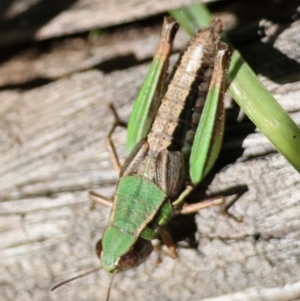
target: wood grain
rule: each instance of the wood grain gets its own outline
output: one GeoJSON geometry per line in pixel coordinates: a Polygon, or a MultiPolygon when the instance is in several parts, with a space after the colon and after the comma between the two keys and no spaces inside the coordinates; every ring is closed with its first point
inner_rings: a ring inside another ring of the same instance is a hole
{"type": "MultiPolygon", "coordinates": [[[[61,73],[57,80],[25,90],[3,89],[0,93],[0,229],[1,233],[0,256],[0,300],[105,300],[108,285],[111,276],[102,270],[50,293],[49,288],[57,282],[100,265],[94,253],[94,245],[101,236],[108,219],[109,209],[97,207],[91,212],[87,193],[91,188],[107,196],[113,195],[116,179],[116,175],[111,166],[105,146],[105,138],[113,119],[107,107],[110,102],[114,103],[123,119],[128,119],[133,101],[149,67],[148,60],[128,68],[104,73],[98,69],[84,70],[84,68],[61,73]]],[[[235,120],[237,109],[229,100],[227,107],[227,126],[223,150],[210,184],[199,189],[210,195],[225,194],[228,202],[238,193],[240,187],[246,188],[230,210],[235,215],[244,217],[243,223],[238,223],[234,220],[219,214],[219,207],[200,211],[195,218],[197,229],[195,234],[198,245],[195,249],[179,247],[179,259],[174,260],[165,255],[161,264],[156,266],[156,253],[152,254],[146,263],[134,270],[117,275],[112,289],[111,300],[195,300],[216,301],[239,300],[268,300],[277,301],[300,300],[299,231],[300,176],[273,148],[263,136],[253,128],[247,119],[235,120]]],[[[275,24],[269,27],[269,36],[262,42],[258,40],[241,45],[241,50],[265,84],[275,97],[290,113],[296,122],[300,125],[300,86],[299,67],[300,59],[298,53],[300,22],[295,21],[287,25],[275,24]]],[[[122,161],[126,155],[124,130],[118,130],[114,137],[122,161]]],[[[143,52],[145,41],[137,39],[134,45],[136,53],[143,52]]],[[[145,50],[148,57],[155,44],[145,50]]],[[[154,37],[157,32],[155,27],[148,37],[154,37]]],[[[7,80],[4,85],[21,83],[7,80]]],[[[5,73],[0,73],[2,82],[5,73]]]]}
{"type": "MultiPolygon", "coordinates": [[[[146,2],[136,0],[124,1],[112,0],[114,1],[96,0],[67,0],[61,1],[53,5],[53,1],[45,0],[35,1],[25,0],[13,2],[9,0],[3,0],[0,17],[3,16],[3,20],[0,27],[0,46],[9,46],[35,40],[43,40],[88,31],[95,28],[101,28],[113,26],[130,22],[163,13],[168,10],[191,4],[190,0],[179,0],[170,2],[166,0],[159,1],[155,0],[151,0],[146,2]]],[[[201,2],[214,2],[219,0],[204,0],[201,2]]]]}

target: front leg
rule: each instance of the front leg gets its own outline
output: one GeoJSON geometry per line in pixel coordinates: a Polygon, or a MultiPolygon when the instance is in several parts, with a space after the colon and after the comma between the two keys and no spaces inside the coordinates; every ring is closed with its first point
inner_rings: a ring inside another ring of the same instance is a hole
{"type": "Polygon", "coordinates": [[[114,143],[112,139],[112,136],[116,128],[120,126],[126,128],[127,126],[127,124],[120,119],[112,103],[111,105],[110,103],[109,107],[113,114],[115,119],[111,129],[110,130],[108,134],[106,143],[108,151],[110,155],[110,159],[112,164],[118,175],[120,174],[121,166],[119,160],[114,143]]]}
{"type": "Polygon", "coordinates": [[[98,203],[107,207],[112,208],[113,202],[113,200],[103,196],[93,191],[89,191],[89,197],[92,202],[91,209],[93,209],[95,203],[98,203]]]}

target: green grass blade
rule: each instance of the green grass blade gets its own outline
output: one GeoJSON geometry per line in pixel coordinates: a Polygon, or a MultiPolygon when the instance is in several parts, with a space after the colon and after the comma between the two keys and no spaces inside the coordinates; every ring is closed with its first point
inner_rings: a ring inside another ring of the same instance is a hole
{"type": "MultiPolygon", "coordinates": [[[[300,147],[300,129],[260,82],[247,63],[243,60],[238,51],[235,50],[232,55],[230,66],[228,73],[229,78],[231,82],[228,89],[231,95],[247,115],[260,130],[273,144],[276,148],[293,166],[296,170],[300,172],[300,161],[299,157],[300,147]]],[[[194,5],[180,9],[174,13],[174,10],[169,13],[180,16],[178,20],[179,24],[184,28],[191,28],[193,23],[195,27],[201,27],[200,19],[192,13],[197,8],[194,5]]],[[[198,6],[200,10],[204,7],[202,4],[198,6]]],[[[188,30],[189,35],[192,30],[188,30]]],[[[207,14],[207,9],[204,13],[207,14]]]]}
{"type": "Polygon", "coordinates": [[[197,30],[198,26],[198,29],[204,27],[209,23],[211,19],[211,15],[209,11],[205,5],[200,3],[198,4],[192,4],[191,6],[182,8],[169,11],[169,14],[177,20],[177,21],[186,32],[191,36],[193,36],[197,30]],[[195,21],[193,20],[197,20],[197,24],[195,26],[195,21]]]}
{"type": "Polygon", "coordinates": [[[245,63],[237,51],[235,50],[232,56],[229,71],[231,82],[228,89],[231,95],[247,115],[260,130],[274,145],[279,152],[284,155],[287,160],[300,172],[300,130],[296,124],[261,83],[247,63],[245,63]]]}

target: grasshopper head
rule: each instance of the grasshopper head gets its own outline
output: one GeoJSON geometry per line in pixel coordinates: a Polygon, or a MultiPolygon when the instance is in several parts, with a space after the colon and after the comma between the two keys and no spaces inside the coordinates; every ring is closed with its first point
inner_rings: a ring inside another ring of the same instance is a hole
{"type": "Polygon", "coordinates": [[[153,247],[150,241],[144,239],[139,237],[136,240],[136,237],[132,235],[122,232],[118,229],[112,227],[108,227],[104,233],[103,239],[99,240],[96,245],[96,253],[100,259],[102,263],[102,267],[108,272],[112,273],[116,270],[121,271],[133,268],[143,263],[153,250],[153,247]]]}

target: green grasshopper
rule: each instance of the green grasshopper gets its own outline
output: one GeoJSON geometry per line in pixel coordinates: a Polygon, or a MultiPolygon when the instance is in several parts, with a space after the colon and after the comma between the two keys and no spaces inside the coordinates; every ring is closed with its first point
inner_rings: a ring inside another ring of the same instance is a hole
{"type": "MultiPolygon", "coordinates": [[[[153,249],[151,241],[159,235],[172,257],[177,258],[176,247],[171,237],[164,227],[175,214],[185,214],[223,203],[223,198],[189,205],[183,202],[192,189],[187,183],[194,185],[200,182],[212,167],[220,150],[224,125],[224,107],[223,103],[225,76],[229,52],[226,44],[219,41],[222,29],[221,20],[215,20],[206,28],[201,31],[187,45],[181,55],[171,76],[164,95],[167,67],[172,44],[178,26],[174,18],[165,18],[158,47],[148,74],[133,109],[128,128],[127,146],[131,153],[120,170],[115,197],[111,203],[112,208],[108,225],[101,240],[97,243],[96,250],[104,269],[110,273],[114,273],[135,267],[145,261],[153,249]]],[[[116,125],[113,126],[108,140],[118,170],[119,164],[111,137],[116,125]]]]}
{"type": "Polygon", "coordinates": [[[172,217],[177,214],[187,214],[206,208],[225,203],[223,198],[212,199],[193,204],[184,203],[186,198],[197,184],[205,177],[215,162],[221,146],[224,124],[224,111],[223,98],[225,90],[225,77],[229,54],[228,45],[219,41],[222,30],[221,21],[216,19],[207,27],[197,33],[182,52],[176,65],[167,81],[168,60],[178,26],[173,18],[165,17],[158,46],[145,81],[135,103],[128,127],[127,149],[131,152],[121,168],[111,136],[120,123],[115,111],[116,121],[108,136],[108,147],[111,152],[113,164],[120,173],[114,200],[108,200],[92,192],[91,198],[112,208],[108,224],[101,239],[96,243],[96,252],[100,259],[104,270],[114,274],[135,267],[144,262],[153,250],[151,239],[159,237],[167,247],[171,257],[177,258],[176,246],[165,227],[172,217]]]}

